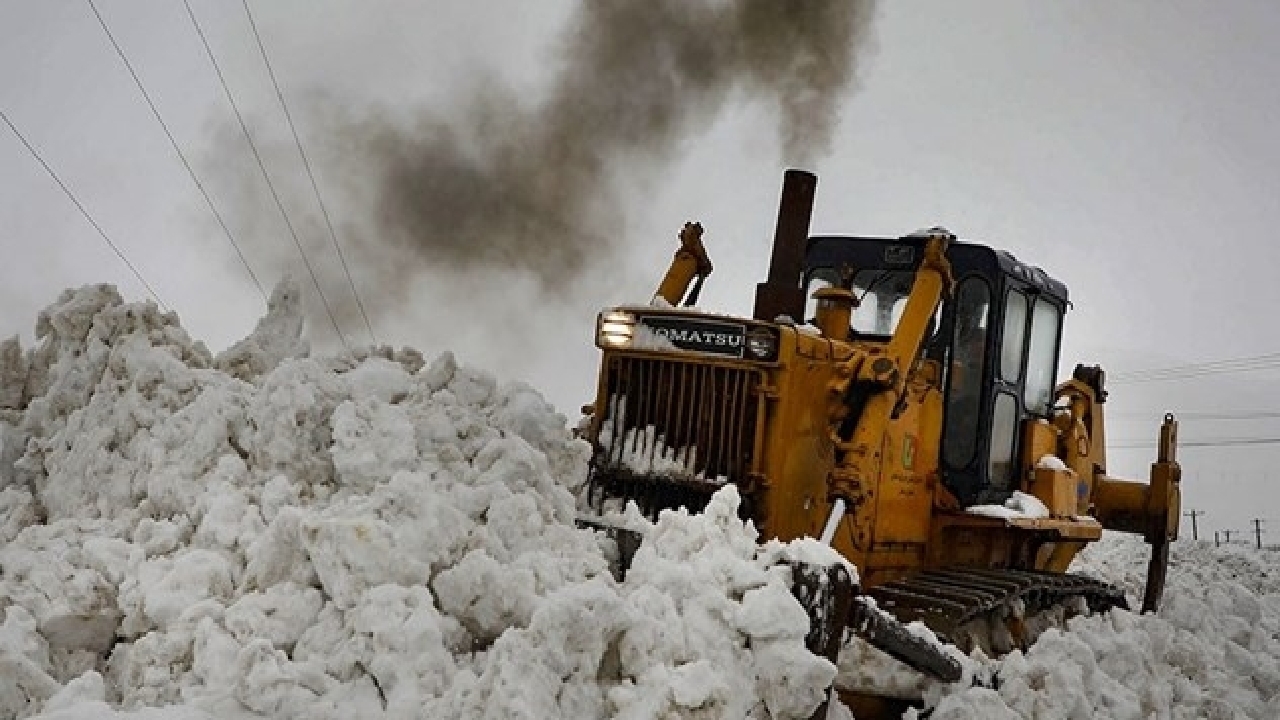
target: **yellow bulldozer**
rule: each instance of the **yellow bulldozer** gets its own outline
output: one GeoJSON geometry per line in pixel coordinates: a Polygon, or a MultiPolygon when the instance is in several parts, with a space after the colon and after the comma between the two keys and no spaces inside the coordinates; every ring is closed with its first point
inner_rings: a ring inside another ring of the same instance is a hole
{"type": "MultiPolygon", "coordinates": [[[[843,568],[796,568],[796,593],[811,614],[810,648],[834,660],[848,632],[926,674],[952,683],[962,676],[959,662],[907,626],[919,620],[946,642],[995,657],[1033,641],[1039,618],[1128,606],[1122,591],[1099,580],[1066,572],[1076,554],[1106,529],[1143,534],[1152,551],[1142,611],[1155,610],[1163,590],[1170,541],[1176,539],[1181,509],[1175,419],[1166,414],[1148,483],[1108,476],[1104,419],[1105,375],[1099,367],[1077,366],[1068,381],[1055,385],[1068,292],[1064,284],[1002,250],[958,240],[940,227],[893,239],[808,234],[817,178],[804,170],[787,170],[784,178],[768,277],[758,288],[750,319],[708,313],[692,307],[711,268],[698,223],[685,224],[678,249],[650,304],[607,308],[598,316],[596,342],[602,353],[596,400],[588,407],[584,435],[594,446],[583,522],[597,525],[608,511],[631,501],[652,518],[668,507],[699,511],[726,482],[738,486],[742,513],[767,539],[821,538],[858,568],[857,584],[843,568]]],[[[841,688],[856,707],[890,706],[856,688],[841,688]]],[[[616,534],[624,555],[637,541],[616,534]]]]}

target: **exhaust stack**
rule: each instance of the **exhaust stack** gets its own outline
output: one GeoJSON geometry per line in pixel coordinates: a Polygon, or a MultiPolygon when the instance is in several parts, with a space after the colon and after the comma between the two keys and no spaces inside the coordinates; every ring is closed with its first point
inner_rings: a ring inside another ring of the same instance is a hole
{"type": "Polygon", "coordinates": [[[808,236],[817,179],[815,174],[802,170],[790,169],[785,172],[767,282],[758,284],[753,315],[754,319],[772,322],[779,315],[787,315],[798,323],[802,323],[805,304],[804,290],[801,286],[803,255],[808,236]]]}

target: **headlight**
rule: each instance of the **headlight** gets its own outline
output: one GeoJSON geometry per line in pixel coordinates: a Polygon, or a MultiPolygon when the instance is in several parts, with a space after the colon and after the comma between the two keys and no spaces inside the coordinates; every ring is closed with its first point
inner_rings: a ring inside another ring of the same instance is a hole
{"type": "Polygon", "coordinates": [[[778,339],[774,333],[764,328],[755,328],[748,333],[746,343],[748,353],[754,358],[760,360],[771,360],[775,358],[778,348],[778,339]]]}
{"type": "Polygon", "coordinates": [[[613,310],[601,313],[598,317],[597,326],[597,344],[603,348],[625,348],[630,346],[633,340],[636,318],[631,312],[613,310]]]}

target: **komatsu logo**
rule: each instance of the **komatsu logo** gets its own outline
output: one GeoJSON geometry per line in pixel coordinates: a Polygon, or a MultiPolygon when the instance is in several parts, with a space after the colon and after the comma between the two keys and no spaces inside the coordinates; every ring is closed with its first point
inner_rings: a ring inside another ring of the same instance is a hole
{"type": "Polygon", "coordinates": [[[680,349],[742,357],[745,346],[745,325],[661,316],[647,316],[641,318],[641,322],[659,336],[667,340],[680,349]]]}
{"type": "Polygon", "coordinates": [[[696,344],[712,344],[725,347],[741,347],[743,342],[743,336],[726,333],[702,331],[694,329],[654,328],[655,333],[677,344],[685,343],[696,344]]]}

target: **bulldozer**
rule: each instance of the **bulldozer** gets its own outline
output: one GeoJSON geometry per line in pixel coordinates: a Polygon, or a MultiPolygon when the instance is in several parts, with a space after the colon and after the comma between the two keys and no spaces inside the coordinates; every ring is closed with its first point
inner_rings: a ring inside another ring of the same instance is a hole
{"type": "MultiPolygon", "coordinates": [[[[1141,611],[1155,611],[1163,591],[1170,542],[1177,538],[1181,511],[1176,419],[1165,414],[1147,482],[1114,478],[1107,473],[1104,370],[1079,364],[1065,382],[1056,382],[1068,288],[1045,272],[1005,252],[932,228],[896,238],[809,235],[817,178],[806,170],[785,171],[767,279],[758,285],[751,318],[700,311],[695,302],[712,268],[699,223],[686,223],[673,259],[649,303],[606,308],[597,316],[596,343],[602,353],[595,400],[584,408],[583,435],[594,447],[580,521],[612,533],[620,550],[621,573],[639,540],[604,519],[629,502],[651,517],[681,507],[697,513],[726,482],[738,486],[741,514],[767,539],[820,538],[857,568],[857,580],[843,567],[795,566],[795,595],[810,613],[809,649],[834,661],[852,635],[930,678],[956,683],[963,671],[948,643],[966,654],[979,647],[989,658],[1028,646],[1050,619],[1129,606],[1121,589],[1069,570],[1074,556],[1108,530],[1142,534],[1152,550],[1141,611]],[[910,626],[919,621],[943,644],[910,626]]],[[[891,715],[920,698],[883,696],[873,688],[835,687],[860,717],[891,715]]]]}

